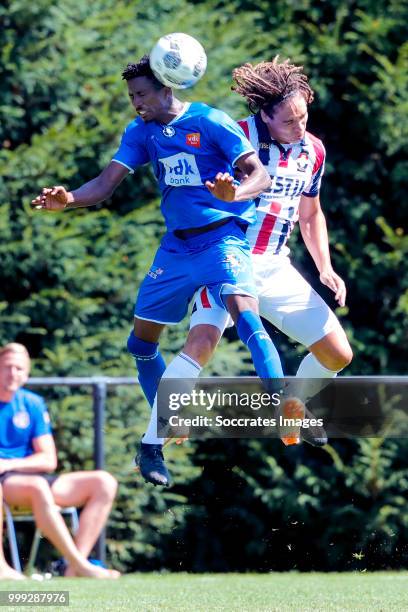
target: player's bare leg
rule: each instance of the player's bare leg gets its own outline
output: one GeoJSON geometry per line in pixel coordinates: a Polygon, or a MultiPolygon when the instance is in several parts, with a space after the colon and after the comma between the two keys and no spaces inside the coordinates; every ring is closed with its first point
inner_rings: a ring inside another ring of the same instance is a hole
{"type": "Polygon", "coordinates": [[[135,317],[134,322],[134,332],[135,336],[147,342],[158,342],[161,334],[166,325],[162,324],[149,321],[143,320],[135,317]]]}
{"type": "Polygon", "coordinates": [[[13,568],[8,564],[4,558],[0,560],[0,580],[24,580],[25,576],[20,573],[13,568]]]}
{"type": "Polygon", "coordinates": [[[237,323],[239,316],[242,312],[246,310],[250,310],[258,314],[259,313],[258,304],[257,300],[251,296],[245,295],[237,295],[234,294],[226,296],[225,301],[228,311],[233,319],[234,323],[237,323]]]}
{"type": "Polygon", "coordinates": [[[353,357],[353,353],[345,333],[343,329],[340,326],[339,328],[329,333],[320,340],[309,347],[309,351],[316,357],[321,364],[329,370],[336,371],[340,371],[350,363],[353,357]]]}
{"type": "Polygon", "coordinates": [[[65,576],[79,576],[97,578],[118,578],[121,574],[114,570],[108,570],[91,564],[78,550],[66,525],[56,505],[50,488],[46,480],[40,476],[14,475],[7,479],[3,486],[4,498],[8,504],[31,508],[34,515],[36,524],[43,534],[65,558],[69,564],[65,576]]]}
{"type": "Polygon", "coordinates": [[[221,333],[217,326],[206,324],[200,324],[190,329],[186,342],[182,350],[182,352],[190,357],[200,364],[202,368],[209,362],[221,337],[221,333]]]}
{"type": "Polygon", "coordinates": [[[20,573],[10,566],[6,561],[3,555],[0,554],[0,580],[4,579],[5,580],[24,580],[25,576],[20,573]]]}
{"type": "Polygon", "coordinates": [[[8,564],[5,558],[4,554],[2,541],[3,531],[3,504],[2,489],[0,485],[0,487],[0,545],[0,579],[17,580],[21,580],[25,578],[20,572],[18,572],[8,564]]]}
{"type": "Polygon", "coordinates": [[[60,475],[50,488],[56,504],[61,507],[73,506],[82,508],[80,515],[79,526],[78,530],[74,537],[74,541],[78,550],[87,558],[106,523],[117,491],[117,481],[107,472],[99,471],[79,472],[60,475]]]}

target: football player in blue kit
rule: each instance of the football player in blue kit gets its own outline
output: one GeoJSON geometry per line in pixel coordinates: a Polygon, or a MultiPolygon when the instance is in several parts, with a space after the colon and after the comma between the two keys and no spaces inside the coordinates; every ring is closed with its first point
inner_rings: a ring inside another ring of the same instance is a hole
{"type": "MultiPolygon", "coordinates": [[[[32,201],[32,207],[51,211],[91,206],[108,198],[125,177],[139,166],[150,162],[162,193],[161,208],[167,229],[150,269],[140,287],[136,302],[134,326],[128,340],[128,350],[136,359],[141,387],[153,408],[149,425],[140,448],[138,463],[145,479],[156,484],[167,485],[170,479],[162,454],[163,439],[157,436],[157,406],[154,401],[158,381],[164,373],[165,365],[158,348],[158,340],[165,325],[178,323],[185,317],[191,299],[199,286],[209,286],[219,305],[227,309],[236,325],[240,337],[250,350],[256,371],[263,380],[283,376],[279,355],[261,322],[252,275],[249,246],[245,235],[246,227],[256,221],[256,213],[253,198],[270,186],[270,177],[240,127],[226,113],[197,102],[189,103],[178,100],[171,89],[158,81],[151,71],[148,56],[144,56],[137,64],[128,64],[122,75],[127,82],[129,96],[138,116],[126,128],[119,147],[112,160],[99,176],[70,192],[61,186],[44,188],[39,196],[32,201]],[[232,177],[235,166],[246,177],[238,184],[232,177]]],[[[187,347],[172,363],[174,378],[195,378],[206,358],[205,347],[201,347],[198,355],[187,347]]]]}
{"type": "MultiPolygon", "coordinates": [[[[323,143],[307,130],[308,109],[315,95],[302,68],[276,56],[272,61],[241,65],[233,71],[234,90],[245,98],[252,112],[251,116],[239,122],[272,179],[272,186],[256,198],[257,221],[249,226],[246,234],[251,250],[251,256],[261,315],[279,330],[309,349],[300,364],[292,385],[284,383],[286,398],[279,413],[289,418],[314,418],[305,404],[344,368],[350,363],[353,354],[345,333],[336,315],[296,269],[289,258],[288,238],[298,221],[304,242],[318,269],[321,283],[331,289],[339,305],[344,307],[347,293],[345,283],[332,267],[327,226],[320,200],[320,190],[326,155],[323,143]]],[[[195,356],[195,362],[203,366],[209,361],[224,330],[230,322],[229,314],[219,306],[211,288],[202,287],[197,293],[192,313],[191,326],[183,352],[195,356]]],[[[322,446],[328,441],[324,427],[317,427],[296,428],[286,432],[280,429],[280,438],[284,444],[291,445],[304,441],[316,446],[322,446]]],[[[162,379],[180,377],[180,354],[167,366],[162,379]]],[[[183,392],[190,393],[200,370],[192,369],[183,385],[183,392]]]]}

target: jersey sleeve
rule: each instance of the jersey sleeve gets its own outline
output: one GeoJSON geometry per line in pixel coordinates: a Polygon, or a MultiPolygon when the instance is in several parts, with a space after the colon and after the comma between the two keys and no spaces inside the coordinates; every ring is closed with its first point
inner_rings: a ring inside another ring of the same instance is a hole
{"type": "Polygon", "coordinates": [[[320,190],[322,177],[324,173],[326,153],[324,146],[322,142],[314,137],[312,141],[315,152],[316,157],[314,165],[312,172],[312,176],[310,181],[303,192],[302,195],[309,197],[314,197],[318,195],[320,190]]]}
{"type": "Polygon", "coordinates": [[[208,134],[213,141],[216,142],[231,166],[235,166],[238,159],[247,153],[254,152],[254,148],[245,135],[241,127],[231,118],[225,113],[213,108],[208,117],[209,120],[207,130],[208,134]]]}
{"type": "Polygon", "coordinates": [[[149,160],[149,156],[144,144],[144,134],[143,125],[135,121],[128,125],[122,136],[121,143],[112,160],[124,166],[132,173],[134,172],[135,168],[148,162],[149,160]]]}
{"type": "Polygon", "coordinates": [[[36,402],[32,407],[32,416],[33,420],[32,435],[32,439],[48,434],[52,434],[52,431],[49,413],[46,405],[44,401],[39,397],[36,402]]]}

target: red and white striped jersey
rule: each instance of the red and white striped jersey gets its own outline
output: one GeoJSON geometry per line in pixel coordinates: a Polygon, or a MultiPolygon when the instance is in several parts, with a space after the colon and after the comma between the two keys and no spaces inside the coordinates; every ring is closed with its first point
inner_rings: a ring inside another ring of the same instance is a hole
{"type": "Polygon", "coordinates": [[[289,251],[286,243],[299,216],[299,203],[302,195],[313,197],[318,195],[324,170],[325,152],[324,144],[317,138],[307,131],[303,140],[293,144],[281,144],[271,138],[267,127],[258,114],[238,122],[253,146],[272,179],[272,184],[269,190],[261,194],[255,200],[257,208],[257,220],[255,224],[248,227],[247,236],[253,254],[262,254],[266,252],[276,255],[287,255],[289,251]]]}

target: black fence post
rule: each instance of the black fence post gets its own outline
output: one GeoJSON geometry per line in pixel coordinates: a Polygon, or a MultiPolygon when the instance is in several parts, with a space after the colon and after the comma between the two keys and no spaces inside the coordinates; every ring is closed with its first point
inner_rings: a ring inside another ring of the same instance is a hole
{"type": "MultiPolygon", "coordinates": [[[[94,461],[96,469],[104,469],[105,465],[104,432],[105,418],[105,409],[107,390],[106,382],[102,380],[98,380],[92,384],[93,398],[94,424],[94,461]]],[[[106,530],[103,529],[96,543],[96,553],[98,558],[105,564],[106,558],[106,530]]]]}

